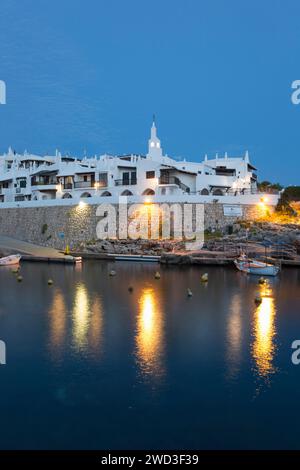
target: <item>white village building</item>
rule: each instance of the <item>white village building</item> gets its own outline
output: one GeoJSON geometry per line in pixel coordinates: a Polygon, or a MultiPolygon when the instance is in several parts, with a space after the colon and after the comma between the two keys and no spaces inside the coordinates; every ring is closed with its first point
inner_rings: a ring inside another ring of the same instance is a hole
{"type": "MultiPolygon", "coordinates": [[[[25,152],[22,156],[11,149],[0,157],[0,203],[6,203],[22,205],[22,201],[35,201],[68,199],[76,204],[80,199],[95,198],[127,196],[135,200],[143,200],[147,197],[170,199],[195,199],[201,202],[212,202],[217,197],[220,202],[248,203],[250,194],[252,202],[261,197],[257,190],[257,180],[256,169],[250,162],[248,152],[242,157],[230,157],[226,154],[221,158],[217,156],[210,160],[206,156],[202,162],[178,161],[164,154],[157,133],[155,122],[152,123],[147,155],[125,155],[119,156],[103,155],[99,157],[78,159],[68,156],[63,156],[58,152],[53,156],[37,156],[25,152]]],[[[272,204],[277,202],[274,196],[272,204]]]]}

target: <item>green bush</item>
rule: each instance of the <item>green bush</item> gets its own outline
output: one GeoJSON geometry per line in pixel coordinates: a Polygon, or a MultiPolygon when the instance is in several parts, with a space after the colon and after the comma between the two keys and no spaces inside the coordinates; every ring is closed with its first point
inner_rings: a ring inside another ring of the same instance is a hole
{"type": "Polygon", "coordinates": [[[291,206],[291,202],[296,202],[300,201],[300,186],[292,186],[285,188],[285,189],[281,195],[276,208],[276,211],[279,212],[294,216],[298,215],[297,214],[291,206]]]}
{"type": "Polygon", "coordinates": [[[47,224],[43,224],[41,231],[43,235],[45,234],[48,229],[48,225],[47,224]]]}
{"type": "Polygon", "coordinates": [[[257,183],[258,190],[262,192],[267,192],[270,190],[280,191],[284,188],[278,183],[275,183],[275,184],[268,181],[263,181],[257,183]]]}

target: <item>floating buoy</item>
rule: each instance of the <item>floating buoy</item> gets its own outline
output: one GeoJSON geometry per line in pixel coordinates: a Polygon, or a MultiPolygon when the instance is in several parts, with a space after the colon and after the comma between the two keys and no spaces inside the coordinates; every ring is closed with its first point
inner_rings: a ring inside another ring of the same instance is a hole
{"type": "Polygon", "coordinates": [[[255,299],[255,303],[257,304],[261,304],[262,302],[262,298],[260,296],[256,296],[255,299]]]}
{"type": "Polygon", "coordinates": [[[130,286],[129,285],[128,290],[131,294],[133,292],[133,288],[134,287],[130,286]]]}
{"type": "Polygon", "coordinates": [[[161,277],[159,272],[157,271],[155,274],[155,279],[160,279],[161,277]]]}
{"type": "Polygon", "coordinates": [[[112,270],[111,270],[109,274],[111,276],[115,276],[116,275],[116,271],[112,270]]]}
{"type": "Polygon", "coordinates": [[[19,282],[22,282],[23,278],[20,274],[17,278],[18,283],[19,282]]]}
{"type": "Polygon", "coordinates": [[[204,273],[201,277],[201,282],[208,282],[208,273],[204,273]]]}
{"type": "Polygon", "coordinates": [[[190,288],[188,288],[187,291],[187,295],[188,297],[192,297],[193,295],[193,294],[190,288]]]}
{"type": "Polygon", "coordinates": [[[51,279],[48,280],[48,285],[53,285],[53,280],[51,279]]]}
{"type": "Polygon", "coordinates": [[[262,285],[266,283],[266,279],[262,277],[259,279],[259,284],[262,285]]]}

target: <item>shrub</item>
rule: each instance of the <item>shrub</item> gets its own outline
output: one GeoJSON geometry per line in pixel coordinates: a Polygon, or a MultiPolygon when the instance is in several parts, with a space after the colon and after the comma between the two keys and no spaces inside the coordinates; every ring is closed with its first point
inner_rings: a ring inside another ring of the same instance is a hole
{"type": "Polygon", "coordinates": [[[41,231],[42,234],[44,235],[48,229],[48,225],[47,224],[43,224],[41,231]]]}
{"type": "Polygon", "coordinates": [[[297,212],[292,208],[291,203],[300,201],[300,186],[292,186],[285,188],[285,189],[281,195],[277,205],[276,210],[278,212],[284,213],[291,216],[297,216],[297,212]]]}

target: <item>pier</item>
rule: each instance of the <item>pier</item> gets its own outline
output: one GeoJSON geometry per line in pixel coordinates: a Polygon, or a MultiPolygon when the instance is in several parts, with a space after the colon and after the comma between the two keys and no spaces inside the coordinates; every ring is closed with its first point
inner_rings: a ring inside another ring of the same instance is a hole
{"type": "Polygon", "coordinates": [[[76,262],[75,257],[63,254],[63,252],[50,247],[45,247],[28,242],[23,241],[12,238],[6,236],[0,235],[0,251],[4,256],[18,253],[22,255],[22,261],[48,262],[65,263],[70,263],[72,264],[76,262]]]}

